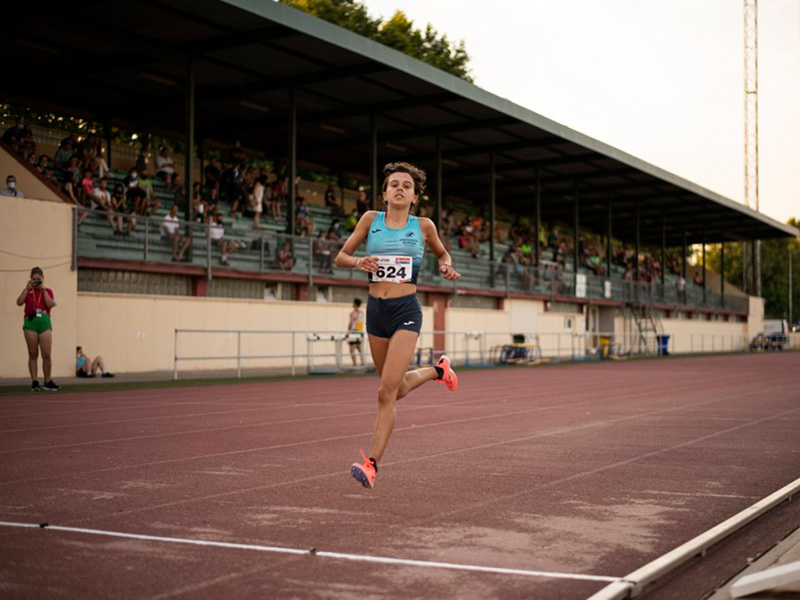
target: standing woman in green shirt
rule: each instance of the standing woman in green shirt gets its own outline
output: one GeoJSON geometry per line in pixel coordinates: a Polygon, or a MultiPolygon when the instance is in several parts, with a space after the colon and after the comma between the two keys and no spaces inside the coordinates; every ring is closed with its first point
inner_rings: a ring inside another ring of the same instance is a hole
{"type": "Polygon", "coordinates": [[[44,379],[43,389],[47,391],[59,391],[59,386],[51,379],[52,362],[51,358],[52,344],[52,324],[50,318],[50,311],[56,305],[53,292],[50,288],[44,287],[43,282],[44,278],[42,268],[34,267],[31,272],[29,281],[17,299],[17,306],[24,306],[23,331],[28,350],[28,365],[32,382],[30,391],[37,391],[41,389],[38,380],[38,357],[41,350],[44,379]]]}

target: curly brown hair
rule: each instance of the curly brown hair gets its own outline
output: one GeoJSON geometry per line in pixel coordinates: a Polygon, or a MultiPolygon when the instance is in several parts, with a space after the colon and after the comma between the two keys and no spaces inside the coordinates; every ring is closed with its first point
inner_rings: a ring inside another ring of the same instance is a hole
{"type": "Polygon", "coordinates": [[[387,163],[383,170],[385,178],[382,188],[383,193],[387,191],[390,175],[397,173],[406,173],[410,175],[414,182],[414,194],[420,196],[424,193],[426,180],[426,172],[420,168],[405,162],[387,163]]]}

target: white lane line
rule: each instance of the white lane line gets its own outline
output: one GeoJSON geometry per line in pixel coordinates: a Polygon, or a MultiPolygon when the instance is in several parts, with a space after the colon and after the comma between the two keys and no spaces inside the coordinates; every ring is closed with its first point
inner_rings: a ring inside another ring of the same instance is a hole
{"type": "Polygon", "coordinates": [[[54,525],[0,521],[0,526],[49,530],[157,542],[276,553],[283,554],[302,555],[333,559],[396,565],[478,572],[497,574],[589,581],[618,582],[620,577],[518,569],[465,564],[397,558],[293,548],[252,544],[246,544],[207,540],[158,536],[54,525]]]}

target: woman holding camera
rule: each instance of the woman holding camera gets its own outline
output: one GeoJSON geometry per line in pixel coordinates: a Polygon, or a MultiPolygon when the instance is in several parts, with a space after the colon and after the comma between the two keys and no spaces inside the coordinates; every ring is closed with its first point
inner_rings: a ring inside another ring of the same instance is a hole
{"type": "Polygon", "coordinates": [[[55,305],[53,290],[43,286],[43,272],[41,268],[35,266],[31,271],[29,281],[17,299],[17,306],[24,306],[23,331],[28,349],[29,360],[28,364],[32,382],[30,391],[37,391],[41,389],[38,380],[38,355],[41,348],[43,372],[45,381],[43,389],[47,391],[59,391],[59,387],[51,378],[52,324],[50,320],[50,311],[55,305]]]}

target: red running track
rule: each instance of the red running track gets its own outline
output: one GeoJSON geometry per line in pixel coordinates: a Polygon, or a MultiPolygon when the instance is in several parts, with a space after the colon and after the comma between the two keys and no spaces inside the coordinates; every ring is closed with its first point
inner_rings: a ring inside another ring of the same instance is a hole
{"type": "Polygon", "coordinates": [[[462,372],[456,394],[428,383],[399,404],[397,425],[374,490],[363,489],[349,477],[349,466],[368,443],[375,414],[377,378],[342,378],[157,390],[25,396],[0,398],[0,521],[83,528],[89,532],[0,526],[0,595],[4,597],[218,598],[223,594],[238,598],[360,598],[417,597],[582,599],[628,573],[800,477],[798,353],[587,364],[462,372]],[[242,547],[188,544],[197,540],[246,545],[242,547]],[[136,539],[116,534],[136,534],[170,539],[136,539]],[[454,569],[439,562],[487,570],[454,569]],[[374,556],[398,560],[375,563],[374,556]]]}

